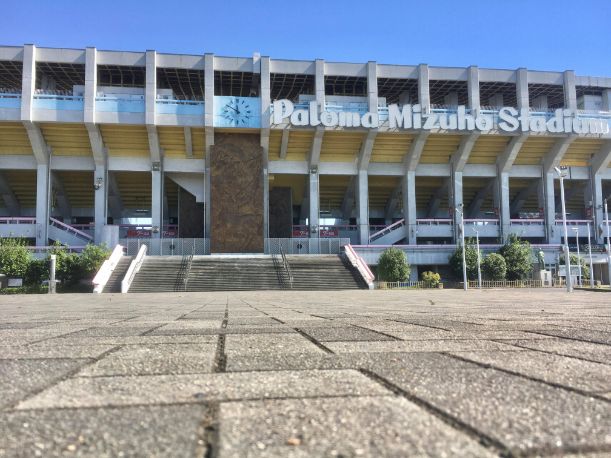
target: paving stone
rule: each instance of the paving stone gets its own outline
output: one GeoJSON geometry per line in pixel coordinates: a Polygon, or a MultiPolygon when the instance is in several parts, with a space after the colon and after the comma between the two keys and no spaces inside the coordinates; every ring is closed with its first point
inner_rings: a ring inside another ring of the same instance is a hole
{"type": "Polygon", "coordinates": [[[31,409],[117,406],[122,405],[159,404],[220,401],[250,399],[331,396],[345,396],[386,395],[390,392],[357,371],[347,370],[329,371],[240,372],[190,375],[121,376],[109,377],[76,377],[64,381],[19,404],[17,409],[31,409]]]}
{"type": "Polygon", "coordinates": [[[595,343],[611,345],[611,332],[598,331],[594,330],[586,330],[578,328],[565,328],[567,329],[553,330],[544,330],[539,332],[545,335],[578,340],[595,343]]]}
{"type": "Polygon", "coordinates": [[[303,327],[299,329],[313,338],[318,341],[324,342],[345,341],[391,341],[396,339],[377,332],[352,326],[353,327],[303,327]]]}
{"type": "Polygon", "coordinates": [[[93,345],[84,343],[80,346],[70,345],[52,345],[43,343],[26,346],[11,347],[7,346],[2,348],[0,352],[0,359],[37,359],[80,358],[96,358],[115,347],[114,345],[93,345]]]}
{"type": "Polygon", "coordinates": [[[163,374],[184,374],[212,372],[216,351],[216,344],[156,344],[154,345],[132,345],[124,347],[80,371],[78,376],[140,375],[163,374]]]}
{"type": "Polygon", "coordinates": [[[148,335],[141,336],[110,336],[88,337],[75,337],[69,336],[50,339],[45,341],[43,345],[55,346],[70,345],[81,346],[89,344],[96,345],[134,345],[141,344],[145,345],[150,344],[179,343],[209,343],[214,344],[218,342],[218,335],[213,334],[207,335],[148,335]]]}
{"type": "Polygon", "coordinates": [[[220,408],[220,452],[222,456],[280,457],[335,456],[453,456],[484,457],[498,455],[481,446],[477,441],[454,429],[416,405],[404,399],[395,397],[363,397],[361,398],[277,400],[223,403],[220,408]]]}
{"type": "Polygon", "coordinates": [[[558,355],[552,355],[534,351],[515,352],[507,351],[495,352],[451,352],[459,357],[521,374],[548,382],[562,385],[585,391],[595,392],[602,391],[611,391],[611,366],[558,355]]]}
{"type": "Polygon", "coordinates": [[[208,415],[206,408],[200,405],[185,405],[181,406],[150,406],[77,410],[79,409],[32,411],[19,411],[8,413],[0,413],[0,456],[105,456],[143,456],[168,457],[205,455],[206,449],[201,440],[202,436],[201,425],[208,415]]]}
{"type": "Polygon", "coordinates": [[[611,364],[611,346],[600,344],[549,337],[548,339],[509,340],[502,343],[519,346],[525,348],[547,352],[589,360],[606,364],[611,364]]]}
{"type": "Polygon", "coordinates": [[[563,448],[575,448],[587,446],[606,447],[611,446],[611,436],[609,428],[611,421],[611,404],[572,392],[491,369],[474,370],[471,363],[458,361],[442,367],[412,367],[379,365],[373,371],[417,398],[422,399],[452,416],[504,444],[514,452],[559,451],[563,448]]]}
{"type": "Polygon", "coordinates": [[[0,409],[5,408],[28,396],[28,395],[46,387],[70,373],[74,371],[80,366],[86,364],[91,361],[87,359],[48,359],[4,360],[0,359],[0,409]]]}
{"type": "Polygon", "coordinates": [[[225,339],[225,354],[229,357],[233,355],[268,354],[287,353],[324,353],[324,351],[304,337],[298,334],[258,334],[254,335],[227,335],[225,339]]]}
{"type": "Polygon", "coordinates": [[[78,337],[117,336],[136,336],[155,328],[154,326],[146,326],[116,326],[94,327],[79,331],[74,332],[70,334],[70,337],[78,337]]]}
{"type": "Polygon", "coordinates": [[[324,345],[336,353],[367,352],[440,352],[457,351],[480,350],[494,350],[519,351],[522,349],[500,343],[486,340],[434,340],[371,342],[329,342],[324,345]]]}

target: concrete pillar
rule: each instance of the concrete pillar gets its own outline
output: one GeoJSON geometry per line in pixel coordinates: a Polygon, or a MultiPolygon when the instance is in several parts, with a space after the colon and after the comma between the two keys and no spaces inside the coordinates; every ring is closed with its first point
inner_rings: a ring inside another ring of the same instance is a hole
{"type": "Polygon", "coordinates": [[[418,91],[419,103],[422,107],[422,111],[426,113],[430,112],[430,102],[429,79],[429,70],[427,64],[420,64],[418,67],[418,91]]]}
{"type": "Polygon", "coordinates": [[[402,190],[403,212],[407,233],[408,244],[413,245],[417,244],[417,225],[416,202],[416,178],[415,171],[407,171],[405,175],[402,179],[402,190]]]}
{"type": "Polygon", "coordinates": [[[85,84],[84,107],[84,123],[95,123],[95,101],[97,90],[97,50],[93,47],[88,47],[86,50],[85,84]]]}
{"type": "Polygon", "coordinates": [[[356,196],[357,222],[360,244],[364,245],[368,245],[369,241],[369,213],[368,190],[368,175],[366,170],[359,170],[356,182],[356,196]]]}
{"type": "Polygon", "coordinates": [[[36,246],[48,246],[48,233],[50,202],[50,168],[48,163],[37,165],[37,184],[36,207],[36,246]]]}
{"type": "Polygon", "coordinates": [[[604,244],[604,237],[606,234],[606,229],[604,215],[604,199],[602,187],[602,176],[597,174],[592,177],[592,199],[594,223],[593,236],[596,243],[600,244],[604,244]]]}
{"type": "Polygon", "coordinates": [[[375,61],[370,61],[367,65],[367,77],[368,99],[368,106],[369,112],[376,113],[378,112],[378,97],[377,74],[377,65],[375,61]]]}
{"type": "Polygon", "coordinates": [[[107,222],[108,185],[108,176],[107,169],[104,165],[96,164],[94,175],[94,181],[93,185],[94,189],[94,221],[95,227],[94,240],[96,244],[100,244],[102,241],[103,229],[107,222]]]}
{"type": "Polygon", "coordinates": [[[271,88],[270,57],[261,57],[259,62],[260,70],[260,89],[261,111],[261,142],[263,158],[263,223],[263,228],[264,238],[269,238],[269,176],[268,171],[270,122],[271,88]]]}
{"type": "Polygon", "coordinates": [[[576,84],[574,71],[570,70],[564,71],[564,104],[565,108],[572,110],[576,110],[577,108],[576,84]]]}
{"type": "Polygon", "coordinates": [[[319,178],[318,169],[315,167],[310,170],[309,177],[309,219],[310,237],[317,238],[319,234],[319,178]]]}
{"type": "Polygon", "coordinates": [[[555,180],[554,173],[545,173],[543,177],[544,183],[544,192],[545,202],[544,211],[546,231],[547,239],[547,243],[554,243],[560,239],[560,236],[556,234],[555,227],[556,212],[555,195],[554,184],[555,180]]]}
{"type": "Polygon", "coordinates": [[[503,243],[505,241],[509,233],[511,222],[510,199],[509,173],[501,173],[497,175],[498,205],[495,201],[495,207],[499,209],[500,231],[499,235],[503,243]]]}
{"type": "Polygon", "coordinates": [[[470,66],[468,69],[468,100],[469,108],[475,112],[479,111],[480,107],[480,95],[479,72],[477,66],[470,66]]]}
{"type": "Polygon", "coordinates": [[[22,79],[21,119],[23,121],[28,121],[32,119],[32,111],[33,97],[35,90],[35,83],[36,73],[35,69],[36,55],[36,47],[30,43],[24,46],[23,56],[22,79]]]}
{"type": "Polygon", "coordinates": [[[524,108],[528,109],[530,105],[529,102],[528,75],[527,69],[523,68],[519,68],[516,73],[516,80],[517,102],[517,108],[520,109],[524,108]]]}
{"type": "Polygon", "coordinates": [[[145,123],[148,125],[152,125],[156,124],[155,120],[156,104],[157,91],[156,64],[156,51],[152,50],[146,50],[146,74],[145,97],[145,123]]]}
{"type": "Polygon", "coordinates": [[[204,235],[205,238],[210,238],[211,230],[211,181],[210,158],[210,151],[211,147],[214,143],[214,78],[214,54],[209,53],[204,55],[204,73],[205,95],[205,114],[204,118],[205,132],[205,147],[204,200],[204,235]]]}
{"type": "Polygon", "coordinates": [[[459,224],[461,221],[461,213],[463,218],[465,211],[463,203],[463,173],[454,171],[453,170],[451,186],[451,194],[450,205],[452,206],[452,210],[454,227],[454,238],[456,244],[460,239],[459,224]]]}
{"type": "Polygon", "coordinates": [[[325,65],[324,60],[320,59],[316,59],[315,64],[315,87],[316,101],[318,105],[320,110],[324,109],[325,103],[325,65]]]}
{"type": "Polygon", "coordinates": [[[602,110],[605,111],[611,111],[611,89],[604,89],[602,93],[602,110]]]}
{"type": "Polygon", "coordinates": [[[154,170],[151,172],[152,184],[151,213],[153,228],[158,228],[158,231],[153,230],[152,237],[155,238],[160,238],[163,230],[163,197],[164,193],[163,186],[163,181],[164,175],[162,169],[158,170],[154,170]]]}

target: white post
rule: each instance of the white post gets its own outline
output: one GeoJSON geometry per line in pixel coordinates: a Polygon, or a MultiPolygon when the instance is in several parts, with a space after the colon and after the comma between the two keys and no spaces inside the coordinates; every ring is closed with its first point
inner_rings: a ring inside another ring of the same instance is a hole
{"type": "Polygon", "coordinates": [[[50,258],[49,274],[48,293],[53,295],[56,291],[56,255],[51,255],[50,258]]]}
{"type": "Polygon", "coordinates": [[[590,225],[588,221],[587,225],[588,245],[589,262],[590,272],[589,278],[590,276],[590,287],[594,289],[594,277],[593,264],[591,247],[590,230],[590,225]]]}
{"type": "Polygon", "coordinates": [[[564,242],[565,268],[566,266],[566,284],[567,292],[572,292],[572,282],[570,264],[570,256],[568,242],[568,236],[566,216],[565,200],[564,187],[563,181],[565,176],[566,171],[557,167],[556,170],[560,179],[561,196],[562,212],[563,220],[564,242]]]}
{"type": "Polygon", "coordinates": [[[459,226],[458,230],[459,229],[461,237],[462,249],[462,260],[463,274],[464,290],[467,291],[468,289],[468,281],[467,274],[466,257],[465,234],[464,235],[465,230],[464,221],[463,206],[457,208],[454,210],[460,214],[459,226]]]}
{"type": "Polygon", "coordinates": [[[607,237],[607,246],[608,268],[608,274],[610,286],[611,288],[611,239],[609,223],[609,215],[608,210],[607,199],[605,199],[604,202],[605,219],[606,223],[607,237]]]}
{"type": "Polygon", "coordinates": [[[572,229],[576,232],[577,253],[578,273],[578,284],[581,288],[582,284],[582,278],[581,261],[580,257],[579,238],[579,227],[576,227],[572,229]]]}
{"type": "Polygon", "coordinates": [[[476,237],[477,258],[478,268],[478,287],[481,291],[482,286],[481,265],[480,249],[479,244],[479,233],[475,228],[474,230],[476,237]]]}

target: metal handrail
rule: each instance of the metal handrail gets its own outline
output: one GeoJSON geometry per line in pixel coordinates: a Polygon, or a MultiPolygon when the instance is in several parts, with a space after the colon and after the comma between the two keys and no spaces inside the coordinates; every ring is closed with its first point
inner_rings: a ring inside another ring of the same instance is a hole
{"type": "Polygon", "coordinates": [[[369,240],[370,242],[375,240],[388,233],[389,233],[399,227],[401,227],[405,225],[405,219],[402,219],[398,221],[373,234],[369,235],[369,240]]]}
{"type": "Polygon", "coordinates": [[[287,258],[281,245],[280,247],[280,252],[283,264],[284,267],[288,277],[290,289],[292,289],[293,285],[293,275],[287,258]]]}
{"type": "Polygon", "coordinates": [[[187,263],[184,275],[183,281],[183,285],[184,291],[186,291],[192,265],[195,249],[195,245],[192,245],[191,253],[187,260],[187,263]]]}
{"type": "Polygon", "coordinates": [[[124,247],[120,245],[116,245],[113,251],[107,260],[105,260],[101,267],[92,281],[94,288],[93,293],[101,293],[106,285],[123,254],[124,247]]]}
{"type": "Polygon", "coordinates": [[[147,245],[143,244],[140,248],[138,253],[132,262],[124,278],[121,283],[121,293],[127,293],[136,275],[140,269],[144,261],[146,255],[147,249],[147,245]]]}
{"type": "Polygon", "coordinates": [[[92,236],[75,228],[60,221],[56,219],[51,217],[50,220],[51,225],[53,225],[57,227],[65,230],[88,240],[93,240],[92,236]]]}

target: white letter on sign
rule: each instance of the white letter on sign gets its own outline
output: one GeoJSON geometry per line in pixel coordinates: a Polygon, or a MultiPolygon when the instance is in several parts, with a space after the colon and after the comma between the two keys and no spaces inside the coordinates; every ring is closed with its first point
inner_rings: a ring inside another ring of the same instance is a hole
{"type": "Polygon", "coordinates": [[[273,101],[273,124],[281,124],[284,118],[290,117],[294,110],[294,104],[289,100],[283,99],[285,100],[273,101]]]}

